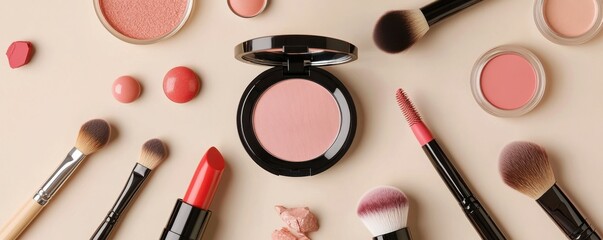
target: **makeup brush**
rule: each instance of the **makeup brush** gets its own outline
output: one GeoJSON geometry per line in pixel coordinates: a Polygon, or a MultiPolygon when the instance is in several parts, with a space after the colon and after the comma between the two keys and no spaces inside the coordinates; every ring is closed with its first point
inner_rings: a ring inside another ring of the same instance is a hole
{"type": "Polygon", "coordinates": [[[121,193],[114,204],[112,209],[109,212],[90,239],[93,240],[103,240],[108,239],[114,226],[116,225],[120,217],[131,201],[151,172],[153,170],[157,167],[167,158],[168,152],[166,147],[162,141],[158,139],[151,139],[143,144],[139,160],[135,165],[121,193]]]}
{"type": "Polygon", "coordinates": [[[414,106],[402,89],[398,89],[396,93],[396,99],[402,111],[414,134],[440,176],[444,181],[464,211],[465,214],[482,238],[490,240],[499,239],[506,239],[502,233],[478,200],[473,194],[461,176],[457,171],[435,139],[432,137],[431,133],[420,117],[414,106]]]}
{"type": "Polygon", "coordinates": [[[406,196],[403,192],[396,188],[388,186],[380,186],[369,191],[362,196],[357,208],[357,215],[372,234],[374,240],[408,240],[412,239],[409,231],[407,227],[407,221],[409,206],[408,200],[406,196]]]}
{"type": "Polygon", "coordinates": [[[500,173],[504,182],[512,188],[534,199],[563,231],[569,239],[580,240],[601,240],[599,236],[587,222],[570,200],[557,185],[553,170],[546,153],[545,149],[536,144],[528,142],[513,142],[506,146],[501,152],[499,165],[500,173]]]}
{"type": "Polygon", "coordinates": [[[379,19],[373,33],[373,38],[377,46],[384,51],[390,53],[396,53],[401,52],[410,47],[418,41],[427,33],[431,26],[448,17],[464,9],[482,1],[483,0],[438,0],[419,9],[392,11],[386,13],[379,19]]]}
{"type": "Polygon", "coordinates": [[[78,135],[75,146],[68,154],[63,162],[59,166],[52,175],[36,193],[0,230],[0,239],[4,240],[8,240],[16,239],[21,233],[38,214],[49,202],[52,198],[85,158],[87,156],[97,151],[106,145],[110,138],[111,129],[109,124],[103,120],[97,119],[86,122],[81,128],[78,135]]]}

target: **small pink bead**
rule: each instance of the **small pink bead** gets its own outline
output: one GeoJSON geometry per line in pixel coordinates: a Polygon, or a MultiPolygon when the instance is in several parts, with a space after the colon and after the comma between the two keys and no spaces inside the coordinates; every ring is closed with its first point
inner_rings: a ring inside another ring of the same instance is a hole
{"type": "Polygon", "coordinates": [[[166,96],[172,101],[176,103],[185,103],[191,101],[198,93],[200,89],[201,85],[199,77],[190,69],[186,67],[180,66],[172,69],[168,71],[164,78],[163,85],[163,89],[166,96]]]}
{"type": "Polygon", "coordinates": [[[129,76],[121,76],[114,81],[112,88],[112,93],[114,98],[118,101],[122,103],[130,103],[136,100],[140,96],[141,92],[141,86],[139,82],[135,79],[129,76]]]}

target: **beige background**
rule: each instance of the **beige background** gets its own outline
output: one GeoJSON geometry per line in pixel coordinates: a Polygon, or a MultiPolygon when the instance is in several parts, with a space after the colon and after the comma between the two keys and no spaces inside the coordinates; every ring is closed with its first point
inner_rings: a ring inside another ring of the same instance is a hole
{"type": "Polygon", "coordinates": [[[142,142],[158,136],[169,144],[172,156],[156,170],[116,231],[115,239],[157,239],[165,225],[176,199],[183,196],[198,161],[210,146],[217,146],[228,160],[228,166],[211,209],[215,212],[205,239],[269,239],[272,231],[284,225],[272,208],[276,204],[311,207],[320,219],[321,229],[310,236],[315,239],[370,239],[370,235],[355,214],[356,204],[362,194],[374,186],[388,184],[401,188],[411,199],[409,225],[415,239],[478,239],[477,235],[416,142],[395,103],[393,90],[402,86],[408,91],[424,118],[481,200],[510,239],[566,239],[535,202],[503,184],[496,169],[499,150],[512,140],[532,140],[546,147],[554,164],[559,182],[596,228],[603,229],[603,193],[600,186],[603,152],[599,151],[603,116],[601,104],[603,37],[599,36],[583,46],[557,46],[540,35],[533,21],[531,0],[493,0],[485,1],[433,28],[425,39],[403,54],[388,55],[376,49],[371,38],[373,23],[388,9],[417,8],[429,2],[425,0],[354,1],[336,0],[272,1],[264,14],[252,19],[242,19],[230,12],[225,1],[197,1],[192,18],[173,38],[148,46],[130,45],[110,35],[98,21],[91,1],[67,1],[5,1],[0,8],[0,45],[3,51],[13,40],[31,40],[38,50],[31,64],[19,69],[10,69],[3,55],[0,64],[0,222],[6,221],[15,210],[38,189],[73,145],[79,126],[91,118],[105,118],[113,124],[117,137],[107,148],[89,158],[23,235],[21,239],[88,239],[114,202],[138,156],[142,142]],[[353,147],[337,165],[320,175],[304,178],[277,177],[265,172],[250,159],[239,141],[235,124],[236,109],[242,92],[252,79],[267,68],[240,63],[233,58],[233,47],[241,41],[261,36],[287,33],[317,34],[344,39],[359,47],[360,58],[356,62],[327,68],[345,83],[356,101],[360,125],[353,147]],[[533,50],[544,63],[548,76],[548,89],[542,102],[534,111],[522,117],[509,119],[494,117],[483,111],[474,101],[469,84],[470,72],[475,61],[487,50],[503,44],[516,44],[533,50]],[[203,87],[198,97],[188,104],[180,105],[170,102],[162,92],[162,78],[169,69],[179,65],[190,66],[202,77],[203,87]],[[138,101],[128,105],[118,103],[111,96],[111,82],[120,75],[133,75],[144,85],[144,93],[138,101]]]}

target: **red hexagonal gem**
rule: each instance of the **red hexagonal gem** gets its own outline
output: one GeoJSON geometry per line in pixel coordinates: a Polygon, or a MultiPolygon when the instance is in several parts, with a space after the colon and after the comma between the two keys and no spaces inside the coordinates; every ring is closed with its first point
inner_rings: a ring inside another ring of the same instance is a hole
{"type": "Polygon", "coordinates": [[[16,41],[11,44],[7,50],[6,54],[8,58],[10,67],[14,69],[26,65],[30,61],[33,55],[34,49],[32,43],[27,41],[16,41]]]}

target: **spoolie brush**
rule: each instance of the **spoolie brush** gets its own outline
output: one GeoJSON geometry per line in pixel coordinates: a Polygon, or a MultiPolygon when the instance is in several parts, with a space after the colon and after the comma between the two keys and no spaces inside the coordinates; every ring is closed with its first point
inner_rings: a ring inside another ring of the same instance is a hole
{"type": "Polygon", "coordinates": [[[22,233],[38,214],[49,202],[52,198],[85,158],[87,156],[99,150],[107,144],[110,138],[111,129],[109,124],[103,120],[97,119],[86,122],[80,129],[74,148],[70,151],[65,159],[41,188],[36,193],[33,198],[28,201],[0,230],[0,239],[7,240],[16,239],[22,233]]]}
{"type": "Polygon", "coordinates": [[[545,149],[536,144],[528,142],[513,142],[506,146],[502,151],[500,157],[499,167],[502,178],[505,183],[512,188],[536,200],[539,204],[570,239],[579,240],[599,240],[601,239],[569,199],[556,184],[555,176],[547,155],[545,149]]]}
{"type": "Polygon", "coordinates": [[[443,1],[438,0],[419,9],[410,10],[392,11],[388,12],[379,19],[373,33],[373,38],[377,46],[384,51],[390,53],[396,53],[401,52],[410,47],[418,41],[427,33],[431,26],[448,17],[470,6],[482,1],[483,0],[451,0],[443,1]]]}
{"type": "Polygon", "coordinates": [[[462,176],[459,174],[454,166],[422,120],[415,107],[407,95],[401,88],[396,91],[396,99],[411,129],[434,167],[442,179],[458,202],[467,217],[483,239],[494,240],[502,240],[506,239],[503,234],[476,197],[469,188],[462,176]]]}
{"type": "Polygon", "coordinates": [[[167,158],[168,152],[164,143],[158,139],[152,139],[144,143],[141,151],[140,158],[134,167],[121,193],[117,199],[112,209],[107,215],[90,239],[93,240],[103,240],[108,239],[114,227],[117,223],[120,217],[151,172],[154,169],[162,163],[167,158]]]}
{"type": "Polygon", "coordinates": [[[408,200],[405,194],[397,188],[386,186],[382,186],[369,191],[362,197],[358,205],[357,212],[358,216],[373,235],[375,240],[381,239],[394,240],[410,240],[411,236],[407,226],[407,221],[409,206],[408,200]]]}

